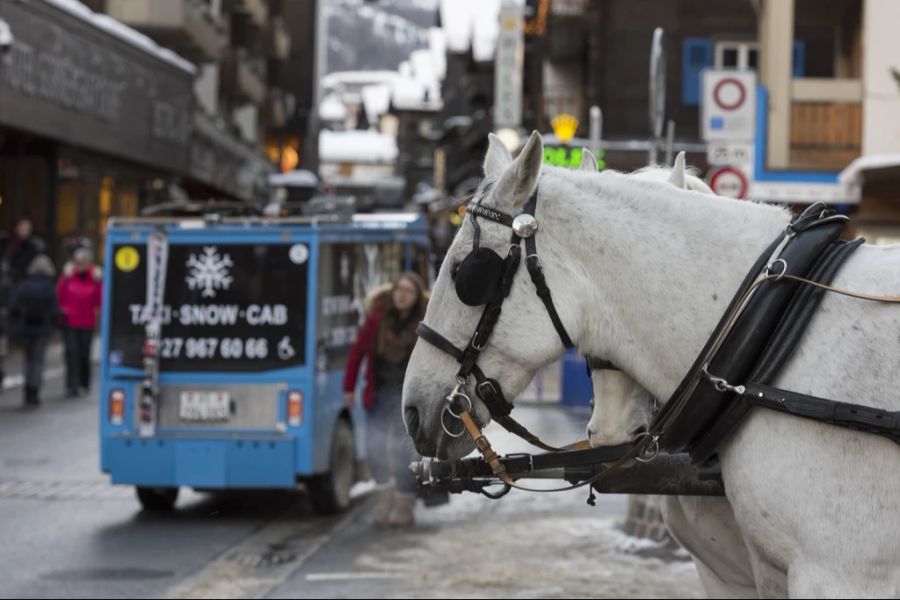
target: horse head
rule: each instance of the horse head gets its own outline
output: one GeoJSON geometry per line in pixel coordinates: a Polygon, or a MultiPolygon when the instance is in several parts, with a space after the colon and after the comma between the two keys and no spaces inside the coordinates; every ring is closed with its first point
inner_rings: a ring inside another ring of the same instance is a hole
{"type": "Polygon", "coordinates": [[[609,369],[592,370],[593,397],[591,401],[591,418],[587,427],[587,436],[592,446],[616,445],[629,442],[639,435],[648,431],[656,408],[656,399],[636,381],[621,371],[609,369]]]}
{"type": "MultiPolygon", "coordinates": [[[[544,168],[542,140],[535,131],[515,161],[497,137],[491,134],[484,164],[485,177],[469,205],[468,213],[441,266],[423,324],[446,342],[442,349],[420,338],[410,358],[403,389],[403,414],[407,429],[421,455],[454,458],[467,454],[474,447],[468,438],[452,436],[460,426],[445,409],[452,391],[464,395],[475,420],[484,427],[491,419],[482,386],[486,379],[508,401],[521,394],[539,368],[562,356],[564,348],[556,329],[527,272],[525,251],[516,266],[505,269],[519,245],[512,235],[535,236],[540,260],[550,288],[566,279],[549,218],[542,210],[543,185],[538,195],[538,181],[544,168]],[[482,376],[460,375],[461,363],[452,355],[453,347],[459,350],[477,347],[476,371],[482,376]],[[502,312],[489,315],[498,298],[502,303],[502,312]],[[534,215],[526,215],[529,201],[537,203],[534,215]],[[485,321],[492,321],[492,331],[485,336],[485,321]],[[512,218],[525,215],[526,219],[513,222],[512,218]]],[[[553,290],[553,300],[562,323],[571,323],[574,311],[568,290],[558,288],[553,290]]]]}

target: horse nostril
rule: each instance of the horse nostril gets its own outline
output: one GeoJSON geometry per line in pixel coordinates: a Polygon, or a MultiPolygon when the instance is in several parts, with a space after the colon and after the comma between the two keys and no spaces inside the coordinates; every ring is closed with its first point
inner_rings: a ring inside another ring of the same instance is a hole
{"type": "Polygon", "coordinates": [[[405,420],[408,432],[412,438],[417,437],[420,427],[420,418],[418,409],[414,407],[406,407],[404,413],[405,420]]]}
{"type": "Polygon", "coordinates": [[[639,436],[648,432],[647,426],[643,425],[642,425],[632,431],[631,433],[632,437],[636,437],[639,436]]]}

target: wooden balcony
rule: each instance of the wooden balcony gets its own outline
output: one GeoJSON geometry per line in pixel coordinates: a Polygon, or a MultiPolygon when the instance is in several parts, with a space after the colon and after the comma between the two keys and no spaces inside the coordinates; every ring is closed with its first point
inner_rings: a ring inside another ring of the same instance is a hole
{"type": "Polygon", "coordinates": [[[793,83],[790,123],[790,165],[792,169],[840,171],[861,154],[862,140],[862,94],[859,80],[796,79],[793,83]]]}
{"type": "Polygon", "coordinates": [[[220,84],[223,91],[242,102],[249,102],[262,107],[266,100],[266,76],[265,61],[259,57],[252,56],[246,49],[238,48],[230,50],[222,64],[220,76],[220,84]]]}
{"type": "Polygon", "coordinates": [[[790,153],[791,167],[796,169],[829,170],[841,170],[861,154],[862,134],[862,105],[858,103],[803,103],[793,102],[791,112],[790,153]]]}
{"type": "Polygon", "coordinates": [[[227,40],[227,27],[220,17],[212,13],[208,5],[201,0],[107,0],[106,11],[109,16],[148,35],[161,44],[174,50],[186,58],[196,62],[216,61],[222,57],[227,40]]]}

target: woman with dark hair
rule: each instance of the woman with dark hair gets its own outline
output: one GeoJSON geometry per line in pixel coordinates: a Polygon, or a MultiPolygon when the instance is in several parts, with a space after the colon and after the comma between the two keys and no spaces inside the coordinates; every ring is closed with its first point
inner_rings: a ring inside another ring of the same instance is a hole
{"type": "Polygon", "coordinates": [[[353,407],[354,391],[363,357],[367,362],[363,399],[367,414],[366,434],[368,459],[376,480],[383,486],[377,492],[374,521],[378,525],[408,526],[414,522],[414,480],[407,467],[416,457],[407,436],[401,413],[401,392],[407,364],[417,339],[416,326],[424,317],[428,294],[423,281],[416,273],[407,272],[397,278],[390,289],[375,298],[371,312],[360,329],[349,354],[343,386],[346,406],[353,407]]]}

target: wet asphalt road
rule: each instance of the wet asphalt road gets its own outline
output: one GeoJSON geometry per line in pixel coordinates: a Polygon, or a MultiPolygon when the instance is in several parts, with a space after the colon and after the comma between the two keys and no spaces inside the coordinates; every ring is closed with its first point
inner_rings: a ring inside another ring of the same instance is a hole
{"type": "MultiPolygon", "coordinates": [[[[410,530],[375,529],[370,522],[368,499],[360,498],[346,514],[330,518],[315,517],[302,490],[290,493],[202,494],[183,489],[174,513],[143,513],[131,488],[112,486],[99,470],[96,395],[64,400],[58,348],[51,350],[42,407],[30,411],[22,408],[16,355],[7,360],[7,383],[0,399],[0,579],[0,597],[329,597],[464,597],[481,596],[528,597],[617,596],[697,597],[700,589],[692,565],[681,556],[663,561],[645,555],[614,527],[625,511],[625,497],[608,496],[590,510],[581,492],[551,497],[518,493],[496,503],[473,495],[453,498],[450,504],[433,509],[417,508],[419,526],[410,530]]],[[[553,442],[577,438],[588,415],[547,406],[518,409],[519,417],[553,442]]],[[[496,447],[510,453],[525,447],[490,429],[496,447]]]]}

